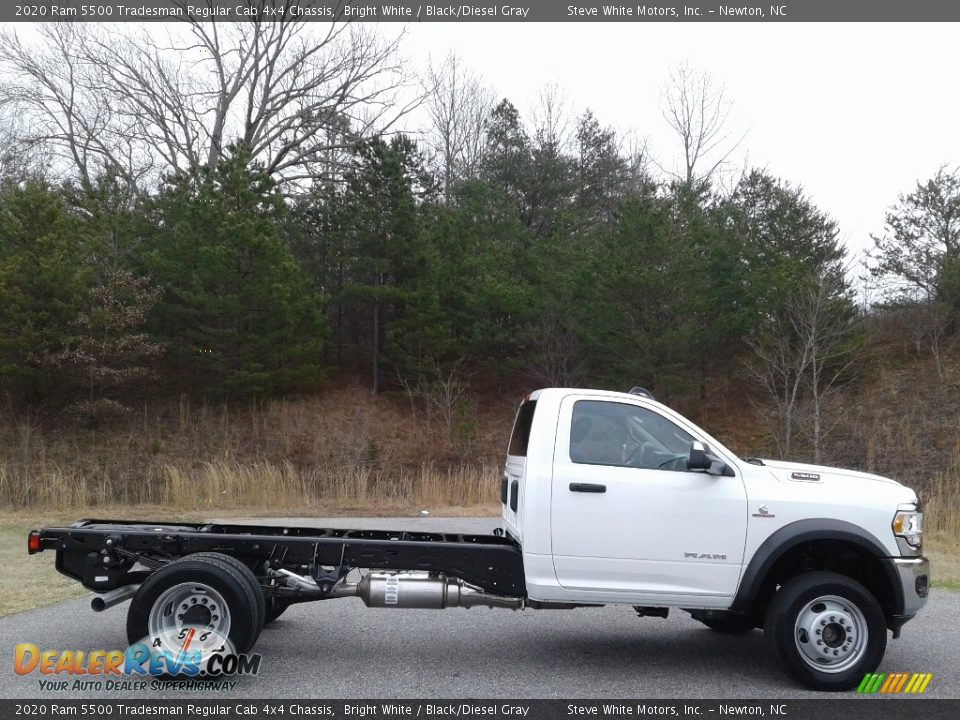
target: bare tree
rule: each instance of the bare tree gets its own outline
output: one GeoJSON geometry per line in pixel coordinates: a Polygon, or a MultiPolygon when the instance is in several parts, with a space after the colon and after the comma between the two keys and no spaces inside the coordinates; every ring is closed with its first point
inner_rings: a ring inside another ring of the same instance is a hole
{"type": "MultiPolygon", "coordinates": [[[[40,46],[26,44],[13,32],[0,35],[0,67],[4,73],[3,100],[33,120],[27,140],[69,160],[84,183],[102,165],[124,169],[130,182],[138,182],[158,169],[166,171],[200,165],[215,168],[233,143],[243,143],[250,149],[251,161],[261,163],[272,176],[286,182],[312,181],[330,174],[331,151],[346,150],[359,139],[388,130],[419,101],[397,102],[407,82],[398,53],[399,38],[384,42],[365,25],[335,21],[326,25],[294,18],[289,12],[279,18],[221,24],[192,18],[162,41],[155,33],[120,37],[99,28],[79,25],[43,25],[40,46]]],[[[247,4],[260,8],[271,0],[246,0],[247,4]]]]}
{"type": "Polygon", "coordinates": [[[575,127],[575,118],[571,101],[560,87],[555,83],[544,86],[541,90],[536,104],[529,115],[536,145],[541,148],[549,148],[558,155],[570,147],[575,127]]]}
{"type": "Polygon", "coordinates": [[[426,135],[427,144],[433,149],[433,168],[442,180],[444,197],[448,199],[451,187],[456,181],[475,176],[482,158],[485,141],[486,120],[494,100],[493,94],[476,75],[466,68],[458,55],[451,52],[438,67],[429,65],[423,85],[426,96],[425,106],[430,122],[426,135]]]}
{"type": "Polygon", "coordinates": [[[9,180],[20,181],[28,177],[41,175],[35,154],[20,141],[23,131],[22,124],[14,117],[0,109],[0,181],[9,180]]]}
{"type": "Polygon", "coordinates": [[[20,115],[22,121],[18,143],[22,147],[45,152],[52,165],[59,160],[71,165],[84,186],[89,187],[97,167],[116,162],[115,149],[109,137],[109,129],[114,118],[111,105],[92,89],[94,79],[87,66],[81,60],[82,26],[73,24],[46,24],[39,26],[45,47],[43,51],[23,43],[15,33],[7,32],[0,34],[0,64],[5,82],[0,87],[0,107],[7,113],[20,115]]]}
{"type": "Polygon", "coordinates": [[[651,160],[646,138],[641,138],[633,132],[628,132],[623,139],[623,152],[627,165],[627,174],[625,190],[634,194],[641,194],[653,191],[655,184],[650,171],[651,160]]]}
{"type": "Polygon", "coordinates": [[[824,273],[816,284],[796,297],[791,312],[796,329],[803,342],[809,345],[810,363],[806,378],[811,408],[811,440],[815,462],[821,462],[823,442],[834,426],[827,423],[825,408],[830,398],[853,379],[851,371],[861,345],[860,329],[862,321],[840,275],[836,273],[824,273]]]}
{"type": "Polygon", "coordinates": [[[754,354],[753,362],[747,365],[748,373],[764,392],[773,407],[761,404],[761,409],[767,417],[779,457],[786,458],[792,455],[795,429],[797,425],[805,376],[810,364],[810,346],[794,339],[792,325],[789,318],[779,315],[772,318],[764,332],[747,342],[754,354]]]}
{"type": "Polygon", "coordinates": [[[851,368],[860,344],[858,333],[861,320],[848,294],[841,269],[823,272],[812,284],[797,289],[787,301],[783,309],[771,319],[765,332],[748,341],[755,357],[748,370],[773,403],[771,430],[781,457],[789,457],[795,450],[796,431],[809,421],[809,435],[815,462],[821,462],[823,443],[833,426],[826,420],[826,408],[831,397],[852,379],[851,368]]]}
{"type": "Polygon", "coordinates": [[[423,364],[419,372],[408,375],[398,372],[397,379],[410,404],[414,425],[417,421],[418,406],[423,403],[428,430],[434,418],[439,418],[446,441],[451,441],[458,410],[468,393],[470,385],[470,377],[463,369],[464,359],[444,364],[433,357],[423,364]]]}
{"type": "Polygon", "coordinates": [[[744,138],[734,139],[727,126],[733,103],[726,97],[725,89],[708,71],[696,71],[686,64],[682,64],[671,71],[666,84],[662,89],[663,111],[664,118],[682,142],[683,168],[669,173],[692,189],[697,189],[712,178],[729,160],[744,138]]]}

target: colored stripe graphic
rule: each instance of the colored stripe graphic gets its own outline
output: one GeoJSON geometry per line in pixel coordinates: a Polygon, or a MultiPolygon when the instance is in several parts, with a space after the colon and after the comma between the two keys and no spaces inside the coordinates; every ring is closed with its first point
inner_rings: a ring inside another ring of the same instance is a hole
{"type": "Polygon", "coordinates": [[[933,673],[869,673],[864,676],[856,690],[857,693],[866,694],[873,694],[877,693],[884,694],[923,694],[933,677],[933,673]]]}
{"type": "Polygon", "coordinates": [[[856,691],[858,693],[864,693],[869,684],[872,682],[873,677],[873,673],[867,673],[864,677],[856,691]]]}
{"type": "Polygon", "coordinates": [[[888,691],[898,678],[898,675],[895,673],[889,675],[886,680],[881,687],[879,693],[887,693],[888,691]]]}
{"type": "Polygon", "coordinates": [[[900,693],[903,687],[908,680],[909,674],[907,673],[901,673],[899,680],[896,685],[890,692],[896,693],[900,693]]]}

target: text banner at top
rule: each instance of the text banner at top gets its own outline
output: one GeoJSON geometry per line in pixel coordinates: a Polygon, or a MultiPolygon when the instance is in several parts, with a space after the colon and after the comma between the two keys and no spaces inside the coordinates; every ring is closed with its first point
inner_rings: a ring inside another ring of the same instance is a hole
{"type": "Polygon", "coordinates": [[[36,0],[32,2],[5,2],[0,5],[0,22],[93,22],[260,21],[447,22],[846,22],[881,22],[960,21],[960,2],[939,0],[778,0],[750,3],[699,1],[649,3],[583,1],[569,4],[561,0],[530,0],[505,3],[482,0],[449,3],[402,0],[379,2],[351,0],[141,0],[36,0]]]}

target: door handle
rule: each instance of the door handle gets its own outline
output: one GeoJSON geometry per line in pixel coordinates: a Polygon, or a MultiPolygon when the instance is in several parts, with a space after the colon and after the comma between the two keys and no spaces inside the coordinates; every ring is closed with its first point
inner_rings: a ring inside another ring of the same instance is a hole
{"type": "Polygon", "coordinates": [[[569,488],[570,492],[599,493],[606,493],[606,486],[602,484],[588,483],[570,483],[569,488]]]}

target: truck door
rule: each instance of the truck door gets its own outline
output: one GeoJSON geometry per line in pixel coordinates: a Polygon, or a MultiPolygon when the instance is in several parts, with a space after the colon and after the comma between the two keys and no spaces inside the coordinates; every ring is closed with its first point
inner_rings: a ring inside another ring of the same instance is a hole
{"type": "Polygon", "coordinates": [[[653,404],[572,395],[562,401],[555,447],[551,519],[552,550],[558,583],[567,590],[628,595],[643,603],[667,602],[666,596],[676,596],[671,604],[701,598],[706,606],[735,594],[744,550],[748,511],[744,485],[739,475],[729,477],[688,470],[686,462],[692,441],[702,439],[653,404]]]}

